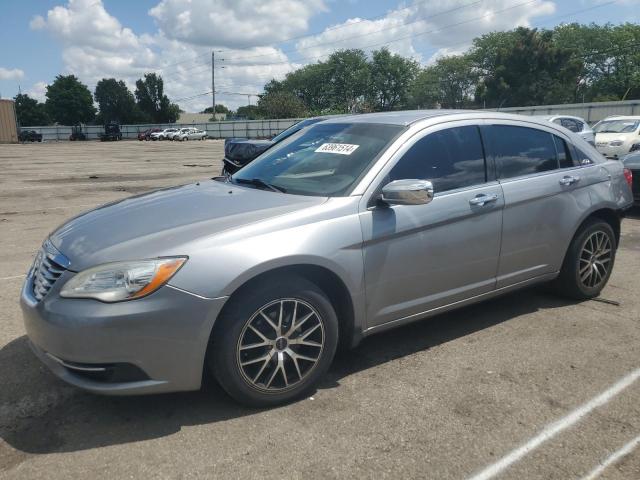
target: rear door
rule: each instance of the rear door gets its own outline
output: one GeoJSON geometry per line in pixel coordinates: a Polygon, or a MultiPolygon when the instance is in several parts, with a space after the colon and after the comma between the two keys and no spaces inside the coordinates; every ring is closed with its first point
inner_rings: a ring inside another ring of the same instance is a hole
{"type": "Polygon", "coordinates": [[[594,182],[595,169],[583,168],[577,165],[566,138],[561,132],[532,124],[523,124],[504,122],[496,122],[482,128],[487,154],[492,159],[496,169],[495,174],[503,189],[505,202],[502,227],[502,245],[497,280],[497,288],[508,286],[556,272],[560,269],[567,246],[576,228],[576,224],[591,204],[588,190],[583,188],[594,182]]]}
{"type": "Polygon", "coordinates": [[[363,197],[360,213],[364,241],[363,248],[367,305],[367,321],[370,328],[412,316],[477,295],[492,291],[495,287],[500,245],[503,199],[501,186],[492,178],[488,178],[479,127],[472,123],[452,122],[430,128],[414,137],[397,153],[363,197]],[[435,194],[433,200],[425,205],[376,206],[375,199],[383,186],[390,181],[400,179],[423,179],[433,181],[435,194]]]}

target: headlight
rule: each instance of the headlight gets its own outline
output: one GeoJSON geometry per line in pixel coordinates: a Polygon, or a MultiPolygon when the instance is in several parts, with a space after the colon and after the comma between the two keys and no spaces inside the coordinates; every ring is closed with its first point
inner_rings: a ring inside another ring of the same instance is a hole
{"type": "Polygon", "coordinates": [[[610,142],[610,146],[616,147],[621,146],[622,146],[624,142],[621,140],[615,140],[610,142]]]}
{"type": "Polygon", "coordinates": [[[60,292],[60,296],[68,298],[92,298],[106,302],[115,302],[139,298],[151,294],[167,282],[181,267],[186,261],[187,257],[174,257],[150,260],[119,262],[105,264],[90,268],[77,274],[66,283],[60,292]]]}
{"type": "Polygon", "coordinates": [[[636,143],[632,145],[630,149],[630,152],[632,152],[640,150],[640,143],[636,143]]]}

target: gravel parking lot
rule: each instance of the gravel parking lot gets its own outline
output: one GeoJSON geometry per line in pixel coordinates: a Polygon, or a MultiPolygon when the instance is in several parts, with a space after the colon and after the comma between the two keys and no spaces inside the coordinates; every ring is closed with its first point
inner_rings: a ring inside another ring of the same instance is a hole
{"type": "Polygon", "coordinates": [[[632,210],[623,224],[621,244],[612,278],[600,301],[570,302],[535,288],[371,337],[355,350],[340,355],[320,389],[311,398],[270,410],[249,409],[236,405],[213,383],[200,392],[129,398],[96,397],[65,385],[43,368],[28,348],[18,302],[23,276],[45,236],[67,218],[103,203],[158,188],[210,177],[221,171],[222,141],[182,142],[120,142],[109,143],[89,142],[0,146],[0,478],[94,478],[423,478],[446,479],[489,478],[562,479],[584,478],[604,463],[603,479],[640,479],[640,447],[632,449],[640,430],[640,209],[632,210]]]}

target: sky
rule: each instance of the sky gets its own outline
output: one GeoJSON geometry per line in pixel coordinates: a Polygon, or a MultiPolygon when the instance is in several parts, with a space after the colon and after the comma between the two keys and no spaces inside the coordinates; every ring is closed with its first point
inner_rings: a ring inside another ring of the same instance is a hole
{"type": "Polygon", "coordinates": [[[196,112],[211,105],[211,52],[215,54],[216,102],[232,108],[256,102],[264,84],[273,78],[281,79],[289,72],[306,64],[324,60],[334,49],[361,48],[368,53],[383,47],[427,65],[440,56],[463,53],[474,37],[493,31],[507,30],[520,26],[551,28],[562,23],[619,23],[640,21],[640,0],[255,0],[0,0],[0,98],[11,98],[21,91],[43,101],[47,86],[60,74],[74,74],[93,91],[100,78],[123,79],[133,91],[136,80],[149,71],[162,75],[165,83],[165,93],[185,111],[196,112]]]}

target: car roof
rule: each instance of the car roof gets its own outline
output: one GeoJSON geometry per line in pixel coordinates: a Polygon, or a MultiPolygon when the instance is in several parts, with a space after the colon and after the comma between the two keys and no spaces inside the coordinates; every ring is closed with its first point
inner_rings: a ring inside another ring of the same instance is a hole
{"type": "Polygon", "coordinates": [[[609,116],[602,120],[602,121],[613,120],[632,120],[636,121],[640,120],[640,116],[609,116]]]}
{"type": "Polygon", "coordinates": [[[535,118],[548,120],[560,118],[575,119],[584,122],[586,121],[581,117],[573,116],[574,115],[555,114],[557,115],[534,115],[531,117],[535,118]]]}
{"type": "Polygon", "coordinates": [[[443,120],[447,119],[454,120],[492,119],[499,120],[508,120],[525,121],[546,126],[548,125],[548,121],[531,116],[511,114],[485,110],[439,110],[418,110],[383,112],[346,115],[341,117],[324,120],[323,123],[370,123],[387,124],[403,126],[408,126],[424,120],[434,119],[443,120]]]}

